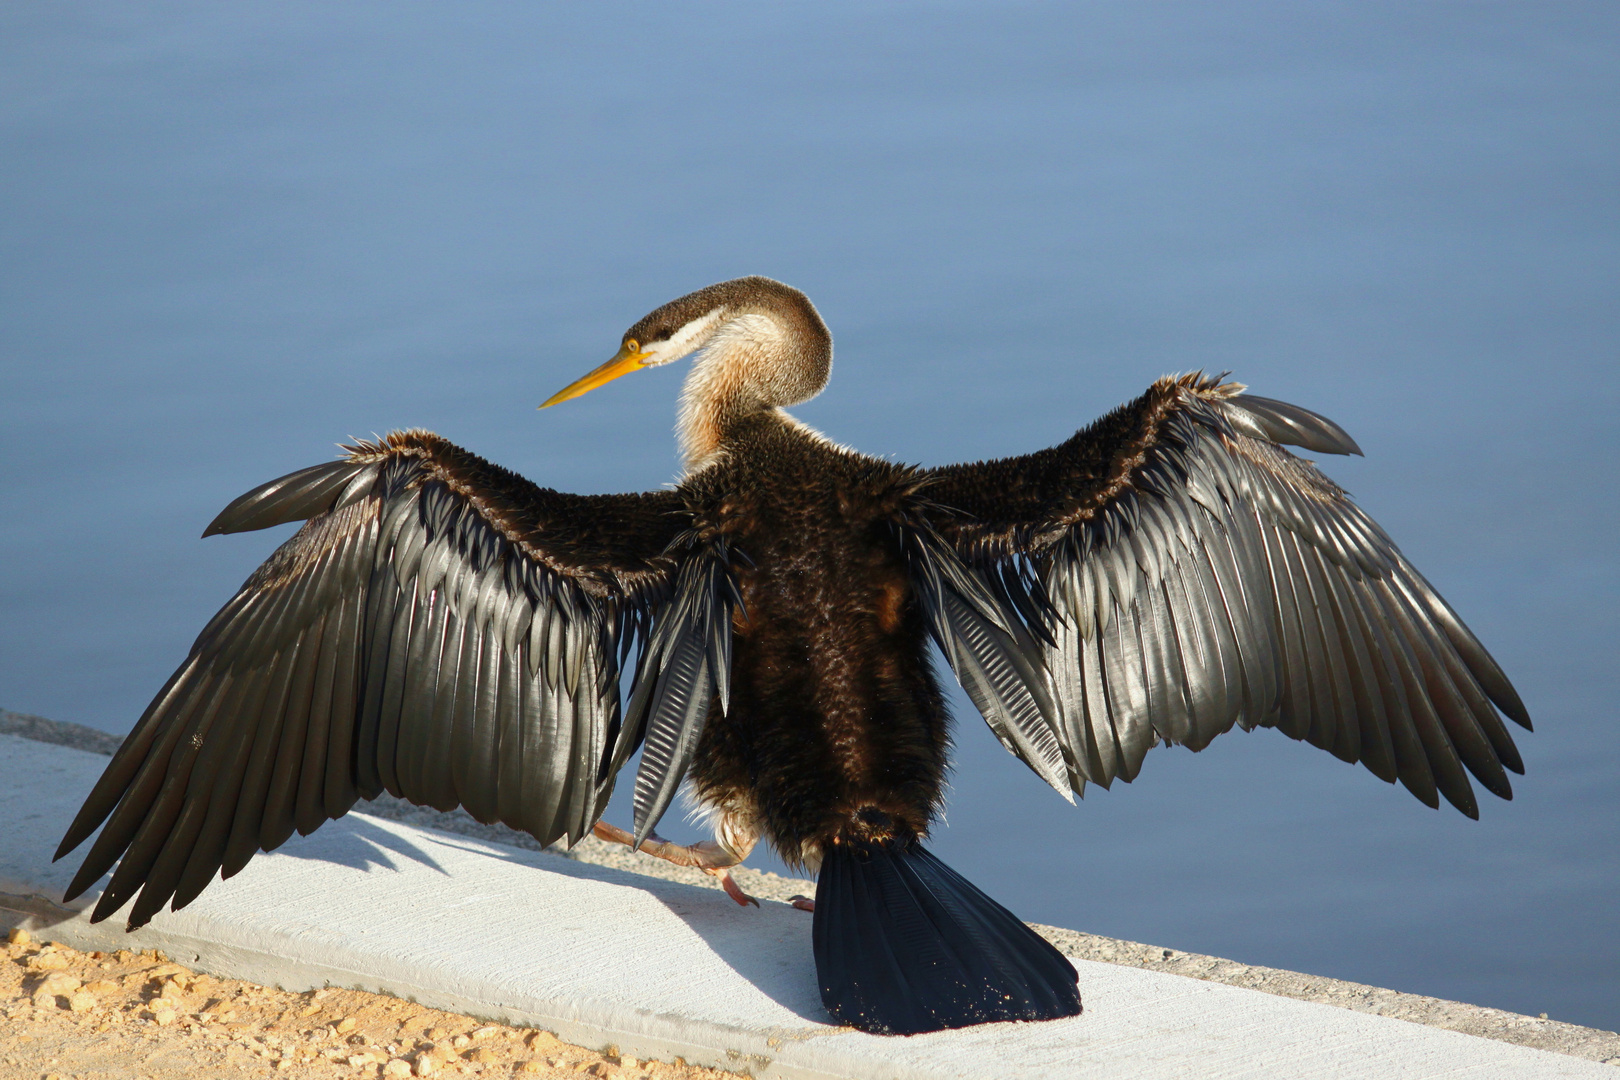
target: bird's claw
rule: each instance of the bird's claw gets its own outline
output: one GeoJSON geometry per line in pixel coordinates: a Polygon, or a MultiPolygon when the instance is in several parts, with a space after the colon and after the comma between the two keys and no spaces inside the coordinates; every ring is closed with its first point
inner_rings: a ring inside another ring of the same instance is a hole
{"type": "Polygon", "coordinates": [[[730,873],[728,869],[722,868],[703,868],[704,872],[717,878],[725,892],[740,906],[746,906],[750,904],[756,907],[760,906],[759,901],[742,890],[730,873]]]}
{"type": "MultiPolygon", "coordinates": [[[[732,877],[728,868],[741,861],[735,854],[713,842],[706,842],[690,845],[677,845],[653,834],[641,845],[643,853],[683,866],[694,867],[718,879],[725,892],[740,906],[760,906],[757,899],[745,893],[732,877]]],[[[602,840],[633,847],[634,842],[631,834],[604,821],[597,821],[593,830],[595,835],[602,840]]]]}
{"type": "Polygon", "coordinates": [[[813,913],[815,910],[815,900],[801,895],[794,895],[789,901],[791,906],[799,910],[813,913]]]}

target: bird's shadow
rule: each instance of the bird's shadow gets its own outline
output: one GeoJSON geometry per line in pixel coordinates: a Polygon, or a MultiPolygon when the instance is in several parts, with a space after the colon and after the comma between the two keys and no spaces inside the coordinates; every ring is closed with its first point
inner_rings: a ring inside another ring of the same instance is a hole
{"type": "Polygon", "coordinates": [[[784,904],[767,901],[759,908],[740,908],[721,891],[583,862],[555,853],[530,851],[419,826],[418,837],[402,835],[359,813],[345,817],[346,829],[321,837],[326,843],[291,842],[277,852],[286,857],[326,862],[362,871],[399,868],[394,859],[403,858],[450,877],[450,871],[434,855],[433,846],[470,851],[545,873],[638,889],[656,898],[708,946],[714,954],[759,991],[807,1023],[833,1023],[821,1004],[811,949],[811,916],[784,904]]]}
{"type": "MultiPolygon", "coordinates": [[[[832,1023],[821,1004],[811,949],[811,917],[784,904],[768,901],[760,908],[739,908],[723,892],[580,861],[550,852],[536,852],[410,823],[411,834],[398,832],[399,826],[354,812],[306,837],[294,837],[275,852],[274,857],[326,863],[366,873],[401,869],[407,860],[449,878],[453,873],[434,852],[455,849],[527,867],[534,871],[637,889],[654,897],[687,926],[721,960],[764,995],[809,1024],[832,1023]]],[[[43,901],[30,913],[44,926],[76,917],[78,907],[93,903],[109,881],[105,875],[74,906],[43,901]]],[[[39,874],[48,889],[59,890],[66,884],[62,863],[39,874]]],[[[229,883],[215,882],[210,889],[229,888],[229,883]]]]}
{"type": "Polygon", "coordinates": [[[364,872],[380,869],[399,869],[390,854],[395,855],[429,868],[448,877],[450,872],[427,851],[362,814],[349,814],[343,820],[348,842],[340,838],[344,835],[329,825],[321,839],[328,842],[319,845],[299,843],[297,837],[275,853],[290,858],[324,862],[364,872]]]}

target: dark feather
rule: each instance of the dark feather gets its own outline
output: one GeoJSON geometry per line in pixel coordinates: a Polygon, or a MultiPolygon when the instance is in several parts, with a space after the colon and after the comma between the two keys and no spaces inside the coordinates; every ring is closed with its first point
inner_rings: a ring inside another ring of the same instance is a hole
{"type": "Polygon", "coordinates": [[[321,630],[323,647],[313,652],[316,666],[310,692],[310,700],[301,748],[293,810],[294,826],[301,835],[307,835],[323,822],[326,764],[332,732],[337,655],[355,648],[349,612],[355,604],[352,599],[340,597],[335,607],[326,614],[321,630]]]}
{"type": "MultiPolygon", "coordinates": [[[[72,886],[77,896],[118,860],[118,869],[94,916],[102,919],[140,892],[130,920],[144,923],[166,902],[188,903],[218,874],[229,878],[254,856],[386,789],[447,809],[459,803],[465,786],[479,815],[509,814],[578,840],[592,820],[617,682],[600,673],[619,644],[605,628],[605,603],[656,605],[669,564],[662,552],[682,527],[676,495],[578,497],[546,492],[423,432],[355,448],[350,458],[285,476],[234,501],[209,528],[213,534],[308,519],[203,629],[189,658],[147,710],[64,839],[63,855],[107,822],[72,886]],[[497,679],[523,667],[528,638],[509,636],[515,610],[527,626],[553,627],[546,693],[501,696],[497,679]],[[530,749],[514,776],[496,766],[498,740],[521,749],[521,729],[546,730],[559,735],[530,749]]],[[[706,625],[696,640],[699,651],[724,646],[706,625]]]]}
{"type": "Polygon", "coordinates": [[[812,936],[823,1003],[835,1021],[877,1034],[905,1035],[999,1021],[1044,1020],[1080,1014],[1081,1005],[1074,966],[1039,935],[915,842],[850,842],[837,843],[827,851],[819,877],[812,936]]]}
{"type": "MultiPolygon", "coordinates": [[[[129,785],[146,761],[155,741],[166,731],[164,720],[179,703],[185,701],[198,676],[199,663],[194,656],[174,673],[134,726],[85,801],[53,856],[57,861],[89,837],[125,795],[129,785]]],[[[106,865],[92,875],[91,880],[99,877],[112,862],[110,858],[106,865]]],[[[78,889],[67,898],[78,895],[78,889]]]]}
{"type": "Polygon", "coordinates": [[[217,534],[259,530],[294,521],[308,519],[331,509],[333,504],[355,476],[365,470],[365,466],[351,460],[343,460],[305,468],[259,486],[232,501],[213,521],[203,533],[204,537],[217,534]]]}
{"type": "Polygon", "coordinates": [[[1362,456],[1363,451],[1343,429],[1324,417],[1285,402],[1246,393],[1229,400],[1228,414],[1241,411],[1255,418],[1267,438],[1276,443],[1299,446],[1305,449],[1322,453],[1362,456]]]}
{"type": "MultiPolygon", "coordinates": [[[[356,749],[355,725],[362,692],[361,656],[365,646],[361,637],[363,599],[350,595],[345,598],[340,609],[343,621],[334,656],[333,687],[330,730],[327,738],[325,771],[322,791],[323,807],[327,816],[334,819],[345,815],[360,796],[357,780],[359,756],[356,749]]],[[[305,832],[317,827],[312,823],[305,832]]]]}
{"type": "MultiPolygon", "coordinates": [[[[232,680],[228,677],[220,680],[197,681],[197,693],[168,698],[157,715],[162,722],[148,752],[136,764],[126,785],[117,792],[117,803],[65,893],[64,900],[69,901],[80,895],[116,862],[132,842],[161,791],[178,744],[195,733],[190,720],[217,707],[220,697],[232,690],[232,680]]],[[[93,831],[102,819],[91,820],[86,833],[93,831]]],[[[108,772],[120,763],[116,754],[108,772]]],[[[107,913],[117,909],[115,904],[107,913]]]]}
{"type": "Polygon", "coordinates": [[[714,671],[710,657],[729,655],[734,592],[724,545],[696,547],[686,556],[678,577],[674,596],[655,626],[632,693],[632,713],[645,716],[645,734],[634,794],[634,835],[637,846],[651,834],[675,793],[698,746],[710,701],[729,673],[714,671]]]}
{"type": "Polygon", "coordinates": [[[263,817],[270,779],[279,748],[286,713],[285,704],[291,678],[292,658],[282,653],[277,659],[260,693],[262,702],[256,710],[257,716],[250,729],[252,746],[237,798],[237,803],[221,866],[221,878],[231,877],[243,869],[260,848],[263,817]]]}
{"type": "Polygon", "coordinates": [[[324,610],[316,614],[315,621],[292,647],[293,664],[283,722],[283,733],[270,779],[260,834],[260,845],[265,852],[276,849],[296,831],[296,812],[302,768],[309,740],[309,721],[327,616],[324,610]]]}
{"type": "Polygon", "coordinates": [[[1050,696],[1037,644],[1016,613],[1004,613],[991,592],[930,532],[914,529],[905,535],[913,584],[935,640],[966,691],[999,740],[1051,786],[1072,801],[1065,758],[1055,730],[1060,722],[1050,696]]]}
{"type": "MultiPolygon", "coordinates": [[[[1325,453],[1361,453],[1339,426],[1306,410],[1192,376],[1165,381],[1059,447],[1025,457],[938,470],[929,476],[928,496],[950,512],[933,517],[938,531],[959,553],[982,559],[984,581],[1002,581],[1010,564],[1036,561],[1057,619],[1072,627],[1038,651],[1051,673],[1021,676],[1058,694],[1056,730],[1073,785],[1133,776],[1150,726],[1160,739],[1199,748],[1233,724],[1273,726],[1406,786],[1431,806],[1441,793],[1471,817],[1478,813],[1464,767],[1495,793],[1508,798],[1506,772],[1523,763],[1492,706],[1527,724],[1523,706],[1495,662],[1380,530],[1335,484],[1279,443],[1325,453]],[[1110,756],[1099,713],[1112,724],[1120,754],[1110,756]]],[[[1030,622],[1030,612],[996,595],[1004,620],[1030,622]]]]}

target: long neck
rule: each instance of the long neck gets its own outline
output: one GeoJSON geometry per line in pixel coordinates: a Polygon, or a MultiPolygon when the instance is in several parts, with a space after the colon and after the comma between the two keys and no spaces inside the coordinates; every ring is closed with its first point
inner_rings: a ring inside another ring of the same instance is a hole
{"type": "Polygon", "coordinates": [[[742,420],[758,413],[809,400],[825,386],[831,367],[831,342],[824,332],[807,334],[798,320],[756,310],[725,318],[702,348],[684,383],[676,428],[686,473],[690,474],[713,461],[723,452],[728,434],[742,420]]]}

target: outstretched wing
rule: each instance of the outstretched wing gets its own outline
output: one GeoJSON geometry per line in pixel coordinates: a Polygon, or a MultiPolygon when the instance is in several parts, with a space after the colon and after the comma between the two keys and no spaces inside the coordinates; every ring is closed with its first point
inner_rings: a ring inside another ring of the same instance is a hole
{"type": "MultiPolygon", "coordinates": [[[[107,822],[67,893],[71,900],[122,858],[92,917],[105,918],[141,889],[128,921],[141,926],[171,898],[176,910],[196,897],[218,870],[231,877],[259,850],[270,850],[384,791],[446,811],[460,804],[481,821],[507,823],[545,842],[580,839],[602,812],[617,771],[649,730],[678,744],[726,678],[732,594],[724,559],[686,533],[691,517],[675,492],[581,497],[545,490],[424,431],[352,447],[346,459],[305,469],[255,489],[229,505],[204,534],[238,532],[308,518],[210,622],[111,762],[61,843],[58,859],[107,822]],[[620,722],[618,673],[632,646],[650,636],[660,648],[639,651],[632,730],[620,722]],[[703,663],[688,662],[694,639],[703,663]]],[[[678,785],[684,758],[648,753],[639,785],[678,785]]]]}
{"type": "MultiPolygon", "coordinates": [[[[1245,394],[1241,385],[1187,375],[1166,379],[1058,447],[1023,457],[943,468],[930,474],[933,525],[958,558],[976,572],[1007,620],[1020,616],[1034,636],[990,638],[996,656],[1020,651],[1047,672],[1025,695],[1050,727],[1073,788],[1136,777],[1145,752],[1159,740],[1200,749],[1232,726],[1272,726],[1405,786],[1431,807],[1441,793],[1464,814],[1478,817],[1468,772],[1497,796],[1512,797],[1505,769],[1523,774],[1523,764],[1497,709],[1529,729],[1524,705],[1495,661],[1377,524],[1316,468],[1278,444],[1327,453],[1361,453],[1351,438],[1330,421],[1296,406],[1245,394]]],[[[962,641],[983,629],[964,618],[949,631],[962,641]]],[[[1054,768],[1014,747],[1044,777],[1054,768]]]]}

